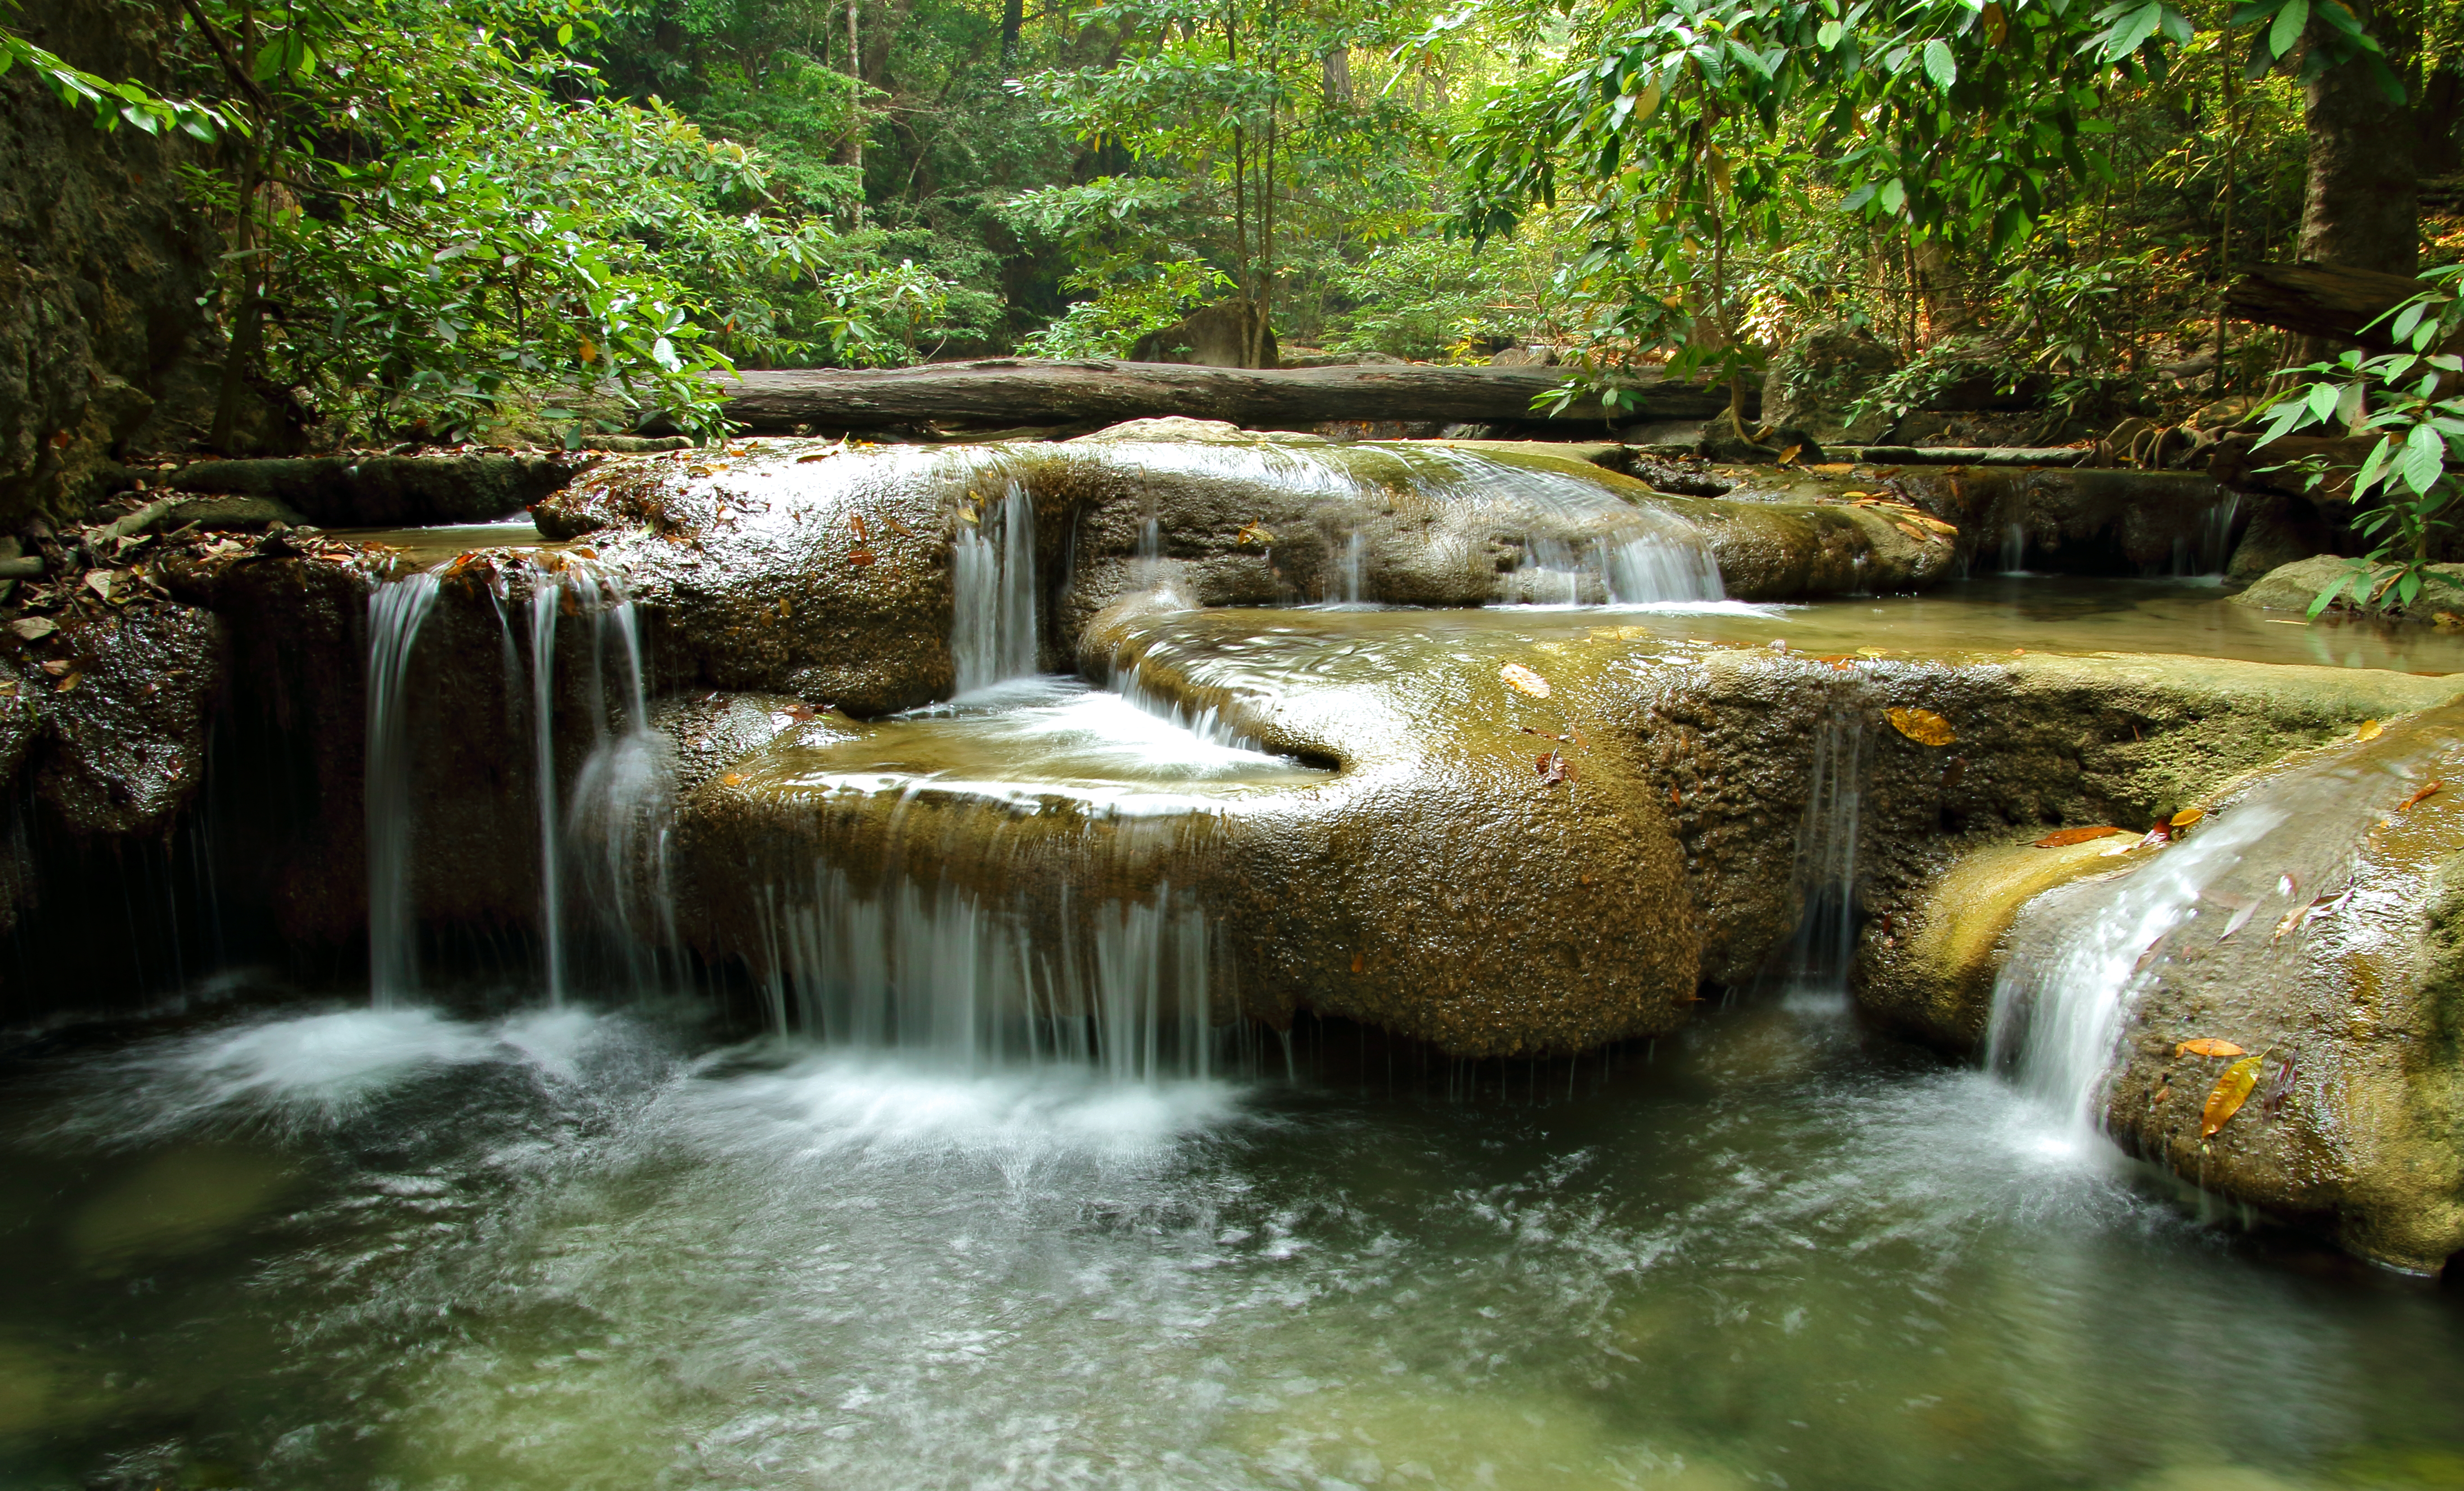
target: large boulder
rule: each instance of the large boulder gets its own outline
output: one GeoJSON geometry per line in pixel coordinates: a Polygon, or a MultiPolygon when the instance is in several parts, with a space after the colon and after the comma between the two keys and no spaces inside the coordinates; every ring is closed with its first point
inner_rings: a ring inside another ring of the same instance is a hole
{"type": "Polygon", "coordinates": [[[1619,753],[1583,746],[1603,729],[1603,662],[1632,646],[1612,632],[1544,657],[1523,686],[1501,675],[1497,655],[1434,643],[1416,626],[1389,626],[1374,637],[1309,613],[1165,612],[1131,602],[1092,621],[1080,639],[1087,671],[1130,679],[1151,707],[1216,720],[1269,752],[1232,776],[1194,765],[1186,776],[1041,766],[1014,748],[986,764],[948,724],[815,719],[737,763],[689,797],[676,837],[685,927],[708,953],[743,958],[783,1012],[802,1007],[817,1024],[865,1020],[863,999],[937,969],[942,1003],[906,1016],[973,1030],[1025,1011],[1097,1020],[1118,1051],[1139,1015],[1117,1002],[1161,981],[1189,1016],[1286,1025],[1302,1009],[1364,1020],[1463,1057],[1556,1054],[1676,1029],[1692,1005],[1700,950],[1677,848],[1650,788],[1619,753]]]}
{"type": "Polygon", "coordinates": [[[1819,442],[1863,444],[1880,439],[1891,422],[1880,409],[1852,419],[1854,405],[1901,365],[1898,352],[1859,326],[1830,322],[1810,331],[1773,353],[1765,375],[1760,418],[1770,425],[1803,428],[1819,442]]]}
{"type": "Polygon", "coordinates": [[[1253,340],[1261,331],[1258,309],[1245,299],[1235,298],[1213,303],[1189,314],[1174,325],[1144,334],[1133,344],[1128,361],[1225,367],[1278,367],[1281,363],[1276,338],[1271,328],[1263,328],[1263,354],[1252,356],[1253,340]]]}
{"type": "MultiPolygon", "coordinates": [[[[2382,597],[2400,571],[2393,565],[2368,566],[2357,599],[2350,578],[2356,571],[2356,560],[2333,555],[2315,555],[2272,568],[2232,598],[2236,603],[2251,608],[2306,615],[2319,595],[2331,585],[2344,581],[2335,605],[2358,610],[2365,601],[2382,597]]],[[[2409,604],[2386,607],[2384,613],[2408,621],[2431,623],[2450,627],[2464,624],[2464,564],[2436,564],[2430,566],[2427,581],[2409,604]]]]}

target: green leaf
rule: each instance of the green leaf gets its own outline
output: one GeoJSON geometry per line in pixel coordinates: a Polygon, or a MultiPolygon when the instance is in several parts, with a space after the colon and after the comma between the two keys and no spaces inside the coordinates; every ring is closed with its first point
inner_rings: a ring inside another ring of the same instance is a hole
{"type": "Polygon", "coordinates": [[[2299,42],[2308,23],[2311,0],[2288,0],[2283,8],[2277,11],[2267,34],[2267,44],[2272,55],[2278,58],[2288,55],[2299,42]]]}
{"type": "Polygon", "coordinates": [[[1879,203],[1886,212],[1896,215],[1901,212],[1906,202],[1907,193],[1903,180],[1896,177],[1881,185],[1878,194],[1879,203]]]}
{"type": "MultiPolygon", "coordinates": [[[[2116,25],[2104,54],[2106,60],[2117,61],[2132,55],[2156,31],[2164,19],[2164,7],[2159,0],[2149,0],[2116,25]]],[[[2305,6],[2308,0],[2299,0],[2305,6]]]]}
{"type": "Polygon", "coordinates": [[[1846,29],[1840,21],[1835,19],[1824,21],[1817,30],[1815,44],[1824,51],[1836,49],[1846,29]]]}
{"type": "Polygon", "coordinates": [[[1926,74],[1937,89],[1947,93],[1950,90],[1957,78],[1957,65],[1949,45],[1940,37],[1926,42],[1924,51],[1924,64],[1926,74]]]}
{"type": "Polygon", "coordinates": [[[2446,445],[2434,428],[2418,425],[2406,439],[2400,469],[2404,481],[2417,493],[2426,493],[2435,485],[2443,470],[2446,445]]]}

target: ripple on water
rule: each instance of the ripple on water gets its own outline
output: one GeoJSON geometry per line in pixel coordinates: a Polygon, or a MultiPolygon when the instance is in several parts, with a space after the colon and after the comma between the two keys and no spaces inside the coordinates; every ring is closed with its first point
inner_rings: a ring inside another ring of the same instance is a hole
{"type": "MultiPolygon", "coordinates": [[[[1807,996],[1721,1013],[1642,1059],[1506,1076],[1513,1104],[1249,1082],[1118,1084],[1066,1068],[965,1073],[898,1058],[766,1042],[681,1060],[673,1038],[635,1020],[573,1012],[487,1022],[414,1013],[254,1021],[145,1043],[55,1075],[70,1108],[147,1133],[80,1184],[99,1207],[241,1120],[277,1130],[288,1188],[197,1249],[133,1253],[152,1294],[78,1268],[71,1242],[8,1234],[11,1266],[38,1285],[0,1310],[0,1432],[46,1421],[66,1472],[150,1444],[248,1466],[257,1485],[1392,1487],[2199,1487],[2436,1485],[2383,1467],[2448,1464],[2464,1343],[2437,1295],[2346,1285],[2261,1265],[2147,1190],[2104,1147],[2064,1144],[2062,1116],[1984,1074],[1941,1068],[1864,1035],[1833,1002],[1807,996]]],[[[105,1211],[113,1239],[145,1239],[141,1208],[105,1211]]],[[[0,1442],[0,1478],[32,1462],[23,1438],[0,1442]]]]}

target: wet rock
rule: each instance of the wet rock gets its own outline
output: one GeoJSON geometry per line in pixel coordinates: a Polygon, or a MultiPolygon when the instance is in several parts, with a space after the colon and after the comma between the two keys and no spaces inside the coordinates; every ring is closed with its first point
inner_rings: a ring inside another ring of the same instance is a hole
{"type": "Polygon", "coordinates": [[[1833,322],[1814,329],[1773,354],[1764,381],[1762,418],[1771,425],[1801,427],[1818,441],[1865,445],[1881,436],[1890,420],[1878,410],[1852,421],[1849,412],[1855,404],[1901,364],[1897,351],[1857,327],[1833,322]]]}
{"type": "Polygon", "coordinates": [[[41,740],[31,760],[35,797],[70,830],[80,835],[127,837],[165,833],[196,790],[204,770],[206,710],[220,678],[217,620],[203,611],[183,607],[151,607],[126,614],[96,617],[71,611],[48,635],[27,644],[12,695],[0,702],[0,713],[33,720],[41,740]]]}
{"type": "Polygon", "coordinates": [[[2259,494],[2246,499],[2251,511],[2226,570],[2227,582],[2246,586],[2274,570],[2318,554],[2327,547],[2329,536],[2307,502],[2280,495],[2259,494]]]}
{"type": "Polygon", "coordinates": [[[776,980],[828,927],[779,921],[779,910],[835,895],[871,918],[937,916],[942,932],[908,954],[1024,960],[1042,999],[1080,1000],[1103,980],[1068,971],[1138,957],[1192,958],[1180,987],[1203,983],[1219,1021],[1243,1016],[1285,1026],[1301,1009],[1362,1020],[1467,1057],[1561,1052],[1675,1028],[1686,1018],[1695,984],[1695,923],[1675,850],[1642,784],[1618,756],[1532,735],[1595,730],[1602,700],[1585,684],[1589,658],[1547,659],[1566,686],[1544,704],[1508,689],[1492,659],[1398,668],[1297,612],[1262,642],[1254,615],[1153,611],[1131,604],[1099,617],[1081,641],[1087,669],[1128,676],[1156,706],[1224,718],[1268,749],[1329,769],[1250,786],[1128,796],[1082,780],[970,787],[957,768],[935,777],[859,728],[817,721],[740,763],[690,797],[676,834],[691,929],[706,952],[746,959],[759,985],[776,980]],[[1255,671],[1326,681],[1326,688],[1260,692],[1255,671]],[[1533,763],[1560,752],[1576,769],[1554,779],[1533,763]]]}
{"type": "Polygon", "coordinates": [[[1890,484],[1928,512],[1960,527],[1973,568],[1996,569],[2013,531],[2024,540],[2022,559],[2027,568],[2077,574],[2195,574],[2223,571],[2242,516],[2241,498],[2201,472],[2092,469],[1996,468],[1972,467],[1909,467],[1891,473],[1890,484]]]}
{"type": "MultiPolygon", "coordinates": [[[[2331,1228],[2348,1249],[2398,1267],[2432,1272],[2464,1248],[2464,800],[2431,782],[2464,779],[2464,710],[2449,707],[2387,724],[2374,739],[2349,739],[2299,755],[2224,796],[2207,822],[2166,858],[2194,854],[2201,834],[2238,833],[2236,851],[2185,870],[2199,897],[2136,954],[2116,1065],[2097,1095],[2105,1127],[2121,1144],[2205,1190],[2331,1228]],[[2237,1112],[2206,1137],[2201,1108],[2231,1061],[2181,1052],[2183,1041],[2228,1040],[2257,1059],[2255,1085],[2237,1112]]],[[[2030,908],[2013,958],[2041,960],[2047,948],[2070,946],[2079,920],[2148,903],[2123,883],[2103,897],[2046,898],[2030,908]]]]}
{"type": "Polygon", "coordinates": [[[947,696],[955,679],[948,639],[952,621],[951,547],[963,512],[1002,494],[1012,448],[865,449],[818,441],[765,441],[716,451],[613,459],[537,509],[541,531],[556,537],[590,537],[589,560],[624,581],[648,616],[665,687],[790,693],[863,715],[883,713],[947,696]]]}
{"type": "MultiPolygon", "coordinates": [[[[2237,603],[2258,609],[2306,615],[2319,594],[2354,571],[2353,559],[2331,555],[2314,555],[2273,568],[2232,598],[2237,603]]],[[[2384,613],[2408,621],[2453,626],[2464,624],[2464,564],[2437,564],[2430,566],[2431,579],[2409,605],[2384,613]]],[[[2388,580],[2399,572],[2393,565],[2374,566],[2360,586],[2365,597],[2379,595],[2388,580]]],[[[2348,585],[2339,594],[2338,606],[2353,607],[2352,586],[2348,585]]]]}
{"type": "Polygon", "coordinates": [[[1958,856],[1981,847],[2032,841],[2059,826],[2112,823],[2134,831],[2196,800],[2232,777],[2353,726],[2444,699],[2453,690],[2441,681],[2376,671],[2124,655],[1806,659],[1758,648],[1710,648],[1681,660],[1626,663],[1619,731],[1668,804],[1705,930],[1704,977],[1724,986],[1751,984],[1797,927],[1809,889],[1796,871],[1817,747],[1829,734],[1833,750],[1852,753],[1864,780],[1858,832],[1860,999],[1880,1018],[1949,1045],[1971,1041],[1984,1017],[1929,966],[1907,963],[1907,942],[1929,926],[1928,887],[1958,856]],[[1950,747],[1923,746],[1887,723],[1894,706],[1939,713],[1957,733],[1950,747]]]}

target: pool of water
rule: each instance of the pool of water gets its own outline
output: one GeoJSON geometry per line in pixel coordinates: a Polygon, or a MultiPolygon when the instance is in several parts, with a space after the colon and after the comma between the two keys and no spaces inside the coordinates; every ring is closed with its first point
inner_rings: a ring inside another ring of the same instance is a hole
{"type": "Polygon", "coordinates": [[[265,1011],[20,1048],[0,1100],[0,1482],[13,1486],[491,1487],[2129,1487],[2162,1491],[2464,1486],[2464,1297],[2198,1216],[2013,1088],[1861,1029],[1837,995],[1799,994],[1712,1012],[1684,1037],[1568,1063],[1438,1066],[1330,1028],[1236,1080],[1130,1085],[1048,1066],[965,1076],[887,1056],[778,1043],[721,1045],[652,1012],[265,1011]]]}

